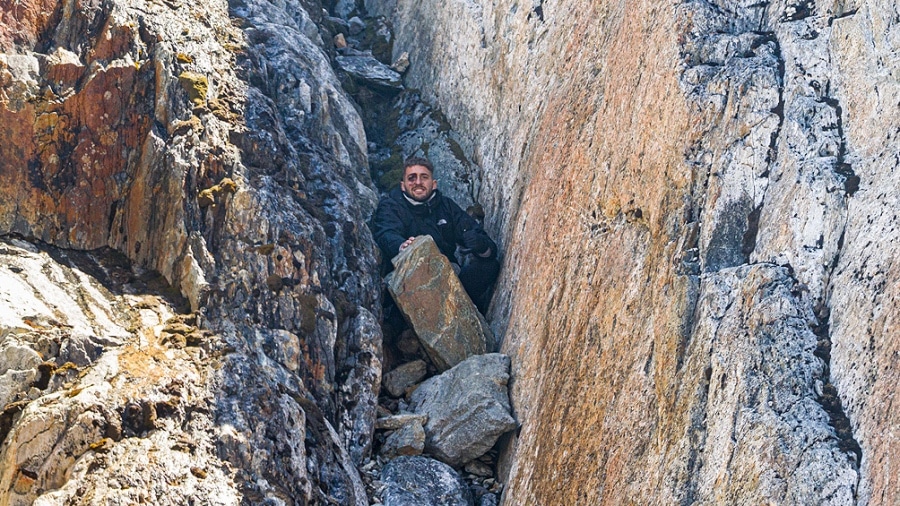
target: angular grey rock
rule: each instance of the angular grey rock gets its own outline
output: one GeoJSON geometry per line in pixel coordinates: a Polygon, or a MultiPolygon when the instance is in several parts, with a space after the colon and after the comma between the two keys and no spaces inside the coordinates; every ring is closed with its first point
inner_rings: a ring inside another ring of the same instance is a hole
{"type": "Polygon", "coordinates": [[[366,29],[366,23],[356,15],[348,20],[349,34],[352,35],[357,35],[362,32],[366,29]]]}
{"type": "Polygon", "coordinates": [[[387,464],[382,470],[381,479],[386,487],[383,497],[384,506],[473,506],[474,502],[467,485],[451,467],[441,462],[422,456],[398,457],[387,464]]]}
{"type": "Polygon", "coordinates": [[[426,436],[426,451],[450,465],[458,466],[482,455],[495,444],[500,435],[516,427],[516,420],[511,416],[507,385],[509,377],[510,359],[506,355],[494,353],[472,357],[439,376],[431,378],[420,385],[411,395],[411,406],[415,413],[427,415],[428,421],[425,426],[426,436]]]}
{"type": "Polygon", "coordinates": [[[427,370],[426,363],[421,359],[401,365],[385,375],[382,382],[384,386],[392,396],[397,397],[404,395],[406,389],[418,382],[427,375],[427,370]]]}
{"type": "Polygon", "coordinates": [[[358,9],[357,5],[356,0],[339,0],[335,3],[334,12],[339,17],[346,19],[350,18],[358,9]]]}
{"type": "Polygon", "coordinates": [[[409,52],[404,52],[392,63],[390,68],[402,74],[408,70],[410,62],[409,61],[409,52]]]}
{"type": "Polygon", "coordinates": [[[386,440],[381,449],[381,455],[389,459],[401,456],[408,456],[419,455],[423,453],[425,442],[425,433],[420,419],[413,419],[411,422],[405,425],[390,435],[386,440]]]}
{"type": "Polygon", "coordinates": [[[464,467],[465,472],[479,476],[486,477],[493,477],[493,471],[490,466],[484,463],[477,460],[474,460],[465,465],[465,469],[464,467]]]}
{"type": "Polygon", "coordinates": [[[359,82],[379,88],[393,90],[400,90],[403,88],[401,75],[369,54],[363,56],[337,56],[335,60],[339,68],[347,73],[359,82]]]}
{"type": "Polygon", "coordinates": [[[486,336],[492,335],[486,324],[466,293],[446,257],[440,253],[431,236],[421,236],[391,260],[396,268],[387,279],[388,288],[404,316],[414,329],[427,354],[438,369],[446,370],[471,356],[485,353],[488,349],[486,336]]]}
{"type": "Polygon", "coordinates": [[[382,430],[395,430],[415,421],[417,421],[422,424],[427,423],[427,416],[414,414],[400,414],[402,415],[389,416],[391,417],[378,418],[375,423],[375,428],[382,430]]]}
{"type": "Polygon", "coordinates": [[[498,499],[496,495],[492,493],[488,493],[481,497],[479,502],[479,506],[498,506],[498,499]]]}
{"type": "Polygon", "coordinates": [[[420,342],[414,331],[410,329],[406,329],[400,336],[396,346],[405,355],[420,355],[422,352],[420,342]]]}
{"type": "Polygon", "coordinates": [[[338,34],[349,35],[350,31],[349,25],[347,21],[341,18],[329,16],[325,16],[322,20],[322,25],[332,33],[336,35],[338,34]]]}

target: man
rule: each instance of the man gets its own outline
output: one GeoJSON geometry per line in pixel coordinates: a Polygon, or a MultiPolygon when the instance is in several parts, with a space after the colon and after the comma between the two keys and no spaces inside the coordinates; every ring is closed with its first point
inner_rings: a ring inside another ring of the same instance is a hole
{"type": "Polygon", "coordinates": [[[488,302],[487,298],[489,289],[498,276],[500,265],[497,259],[497,246],[487,235],[479,223],[465,212],[451,198],[443,197],[437,189],[437,181],[433,178],[434,167],[427,159],[415,157],[405,160],[403,175],[399,187],[392,190],[380,202],[372,222],[373,234],[386,259],[392,258],[410,245],[416,236],[430,235],[440,250],[451,262],[455,262],[457,245],[467,257],[458,274],[462,285],[480,311],[484,312],[488,302]]]}

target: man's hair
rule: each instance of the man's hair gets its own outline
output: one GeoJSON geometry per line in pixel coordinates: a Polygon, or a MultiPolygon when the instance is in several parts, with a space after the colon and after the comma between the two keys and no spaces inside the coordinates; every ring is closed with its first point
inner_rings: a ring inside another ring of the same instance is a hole
{"type": "Polygon", "coordinates": [[[408,168],[414,166],[422,166],[426,168],[433,176],[434,172],[434,168],[432,164],[429,160],[421,157],[410,157],[405,160],[403,166],[403,172],[405,177],[407,167],[408,168]]]}

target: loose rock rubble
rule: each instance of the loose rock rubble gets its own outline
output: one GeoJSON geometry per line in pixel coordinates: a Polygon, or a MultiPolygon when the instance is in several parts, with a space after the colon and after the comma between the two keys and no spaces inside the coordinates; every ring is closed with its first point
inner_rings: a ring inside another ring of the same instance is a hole
{"type": "MultiPolygon", "coordinates": [[[[502,487],[495,477],[496,453],[492,448],[500,435],[515,428],[517,424],[511,415],[507,385],[510,365],[509,358],[500,354],[468,354],[455,366],[441,373],[442,368],[433,366],[434,353],[423,353],[435,346],[430,344],[414,348],[407,342],[414,338],[424,345],[427,341],[415,332],[416,327],[430,333],[428,339],[438,340],[461,336],[467,339],[475,339],[484,347],[484,334],[478,325],[461,332],[427,324],[440,317],[450,321],[459,320],[459,313],[470,314],[477,311],[463,292],[455,304],[438,304],[440,300],[454,300],[446,295],[446,282],[435,283],[418,280],[413,276],[391,288],[413,328],[400,333],[406,342],[394,333],[394,346],[402,344],[408,350],[392,352],[398,361],[406,360],[384,375],[374,449],[377,456],[361,469],[370,496],[389,504],[477,504],[495,504],[502,487]],[[453,469],[461,471],[465,484],[465,494],[458,492],[460,480],[453,469]],[[410,460],[405,457],[423,455],[430,459],[410,460]],[[434,375],[422,381],[428,373],[434,375]]],[[[393,280],[402,277],[408,266],[432,266],[429,277],[455,280],[455,274],[446,259],[434,248],[430,238],[418,239],[411,248],[420,251],[394,258],[397,268],[393,280]]]]}

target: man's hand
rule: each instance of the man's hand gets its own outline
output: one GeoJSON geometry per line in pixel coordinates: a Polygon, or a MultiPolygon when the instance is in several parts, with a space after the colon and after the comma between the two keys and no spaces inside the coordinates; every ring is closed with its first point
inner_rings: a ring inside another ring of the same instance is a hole
{"type": "Polygon", "coordinates": [[[482,255],[489,253],[490,247],[490,242],[484,235],[480,234],[474,230],[468,230],[463,233],[462,239],[464,246],[475,254],[482,255]]]}
{"type": "Polygon", "coordinates": [[[415,237],[410,237],[400,245],[399,251],[403,251],[405,249],[410,246],[415,239],[415,237]]]}

